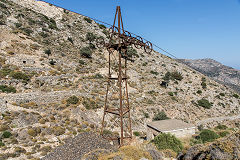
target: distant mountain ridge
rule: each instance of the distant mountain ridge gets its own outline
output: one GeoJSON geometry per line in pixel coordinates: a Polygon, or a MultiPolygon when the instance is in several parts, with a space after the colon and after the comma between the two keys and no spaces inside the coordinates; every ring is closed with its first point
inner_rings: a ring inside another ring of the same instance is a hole
{"type": "Polygon", "coordinates": [[[186,59],[181,59],[182,63],[183,62],[194,69],[204,74],[205,75],[210,77],[219,82],[229,86],[233,89],[240,93],[240,70],[238,70],[228,66],[226,66],[215,60],[207,58],[208,59],[198,59],[194,60],[186,59]]]}

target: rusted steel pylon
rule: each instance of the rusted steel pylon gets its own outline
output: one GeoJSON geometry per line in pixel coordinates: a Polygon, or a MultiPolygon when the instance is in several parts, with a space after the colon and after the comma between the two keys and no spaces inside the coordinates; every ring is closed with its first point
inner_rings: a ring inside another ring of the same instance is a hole
{"type": "MultiPolygon", "coordinates": [[[[134,37],[129,32],[124,30],[121,11],[120,6],[117,6],[115,17],[113,25],[110,29],[109,41],[107,44],[103,38],[98,38],[97,43],[98,47],[106,47],[109,53],[108,59],[109,61],[108,76],[108,80],[106,96],[105,101],[104,112],[102,122],[101,134],[104,135],[104,129],[110,126],[106,125],[111,123],[106,119],[107,114],[113,119],[111,119],[120,129],[120,146],[124,146],[124,139],[131,139],[132,137],[131,119],[129,101],[128,93],[127,72],[127,60],[130,60],[130,56],[128,56],[128,47],[133,45],[137,48],[143,48],[149,54],[152,50],[152,45],[149,41],[144,43],[142,38],[138,36],[134,37]]],[[[109,139],[114,140],[118,140],[118,137],[106,137],[109,139]]]]}

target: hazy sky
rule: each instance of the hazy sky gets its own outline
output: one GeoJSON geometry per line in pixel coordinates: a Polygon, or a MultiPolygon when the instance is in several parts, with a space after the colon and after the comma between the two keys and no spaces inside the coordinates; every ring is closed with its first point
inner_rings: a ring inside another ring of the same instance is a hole
{"type": "Polygon", "coordinates": [[[84,14],[89,16],[112,24],[116,6],[120,5],[122,9],[125,28],[131,32],[136,33],[150,40],[159,46],[167,50],[178,58],[196,59],[201,58],[212,58],[224,64],[240,69],[240,0],[117,0],[45,0],[48,2],[76,12],[84,14]]]}

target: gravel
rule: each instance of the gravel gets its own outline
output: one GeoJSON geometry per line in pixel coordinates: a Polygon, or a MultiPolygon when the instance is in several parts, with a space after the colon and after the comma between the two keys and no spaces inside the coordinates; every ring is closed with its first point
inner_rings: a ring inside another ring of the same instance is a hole
{"type": "Polygon", "coordinates": [[[105,139],[102,138],[99,134],[92,132],[86,132],[80,134],[75,137],[68,140],[67,140],[65,144],[56,148],[55,150],[43,158],[41,159],[44,160],[79,160],[85,155],[95,150],[103,149],[108,150],[112,150],[116,149],[117,146],[115,146],[111,145],[109,141],[105,139]]]}

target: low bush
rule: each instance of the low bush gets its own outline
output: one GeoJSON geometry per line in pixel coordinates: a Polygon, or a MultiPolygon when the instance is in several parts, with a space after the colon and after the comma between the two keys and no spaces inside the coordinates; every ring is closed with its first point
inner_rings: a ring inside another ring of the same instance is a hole
{"type": "Polygon", "coordinates": [[[204,108],[209,109],[211,108],[212,104],[213,103],[211,103],[206,99],[202,99],[197,101],[198,105],[204,108]]]}
{"type": "Polygon", "coordinates": [[[30,128],[32,129],[28,129],[27,133],[31,136],[33,137],[37,136],[37,133],[34,129],[30,128]]]}
{"type": "Polygon", "coordinates": [[[59,126],[55,126],[54,128],[53,126],[54,135],[58,136],[64,134],[65,132],[65,128],[59,126]]]}
{"type": "Polygon", "coordinates": [[[175,151],[173,152],[178,152],[182,151],[183,147],[182,142],[173,135],[164,133],[161,134],[155,137],[153,141],[156,146],[159,150],[164,150],[169,149],[175,151]]]}
{"type": "MultiPolygon", "coordinates": [[[[5,146],[5,145],[0,138],[0,147],[5,146]]],[[[1,157],[0,156],[0,158],[1,158],[1,157]]]]}
{"type": "Polygon", "coordinates": [[[106,29],[106,26],[102,24],[98,24],[99,28],[102,29],[106,29]]]}
{"type": "Polygon", "coordinates": [[[139,55],[137,54],[137,50],[131,47],[128,47],[127,52],[127,57],[132,58],[137,57],[138,59],[139,55]]]}
{"type": "Polygon", "coordinates": [[[83,60],[79,60],[79,63],[80,65],[84,65],[85,63],[83,60]]]}
{"type": "Polygon", "coordinates": [[[140,136],[140,133],[136,131],[132,133],[136,136],[140,136]]]}
{"type": "Polygon", "coordinates": [[[7,131],[4,131],[2,135],[2,138],[10,138],[12,136],[11,132],[7,131]]]}
{"type": "Polygon", "coordinates": [[[163,111],[159,112],[158,113],[154,115],[153,120],[154,121],[156,121],[169,119],[171,118],[167,117],[166,113],[163,111]]]}
{"type": "Polygon", "coordinates": [[[197,139],[201,139],[203,143],[209,142],[213,142],[215,140],[219,138],[219,135],[213,131],[211,130],[205,129],[203,130],[202,130],[197,138],[197,139]]]}
{"type": "Polygon", "coordinates": [[[237,94],[233,94],[233,97],[238,98],[239,98],[239,95],[237,94]]]}
{"type": "Polygon", "coordinates": [[[95,109],[99,108],[98,104],[93,100],[89,99],[90,98],[85,98],[82,104],[83,104],[84,107],[89,110],[91,109],[95,109]]]}
{"type": "Polygon", "coordinates": [[[0,85],[0,89],[2,92],[9,93],[16,93],[16,89],[14,87],[5,85],[0,85]]]}
{"type": "Polygon", "coordinates": [[[202,92],[203,91],[199,90],[198,89],[197,94],[202,94],[202,92]]]}
{"type": "Polygon", "coordinates": [[[225,96],[225,94],[223,93],[218,94],[221,96],[225,96]]]}
{"type": "Polygon", "coordinates": [[[221,131],[223,132],[219,132],[219,136],[222,137],[224,137],[230,134],[230,132],[228,131],[221,131]]]}
{"type": "Polygon", "coordinates": [[[43,52],[48,55],[48,58],[51,54],[51,50],[49,49],[47,49],[43,52]]]}
{"type": "Polygon", "coordinates": [[[176,71],[172,73],[171,72],[171,76],[173,79],[181,81],[183,78],[181,74],[182,73],[180,73],[176,71]]]}
{"type": "Polygon", "coordinates": [[[86,35],[86,40],[90,42],[92,42],[97,38],[96,35],[92,34],[94,33],[88,32],[86,35]]]}
{"type": "Polygon", "coordinates": [[[30,79],[30,78],[27,74],[20,72],[11,72],[10,75],[12,78],[20,80],[29,81],[30,79]]]}
{"type": "Polygon", "coordinates": [[[226,125],[223,125],[219,124],[219,125],[215,127],[215,129],[224,130],[228,128],[226,125]]]}
{"type": "Polygon", "coordinates": [[[84,17],[84,20],[91,24],[92,22],[92,20],[90,18],[84,17]]]}
{"type": "Polygon", "coordinates": [[[159,73],[155,71],[150,71],[150,73],[155,75],[159,75],[159,73]]]}
{"type": "Polygon", "coordinates": [[[88,47],[82,47],[84,48],[80,49],[80,53],[82,57],[87,58],[92,58],[92,50],[88,47]]]}
{"type": "Polygon", "coordinates": [[[182,74],[176,71],[174,72],[167,72],[163,78],[165,81],[174,80],[176,80],[181,81],[183,78],[183,76],[181,75],[182,74]]]}
{"type": "Polygon", "coordinates": [[[0,70],[0,75],[4,76],[4,77],[10,74],[12,71],[10,68],[5,67],[0,70]]]}
{"type": "Polygon", "coordinates": [[[170,96],[174,96],[174,93],[172,92],[168,92],[169,97],[170,96]]]}
{"type": "Polygon", "coordinates": [[[28,28],[21,28],[21,29],[26,35],[30,36],[33,32],[34,31],[28,28]]]}
{"type": "Polygon", "coordinates": [[[70,104],[77,104],[79,102],[79,98],[74,95],[75,96],[72,96],[67,99],[67,103],[70,104]]]}

